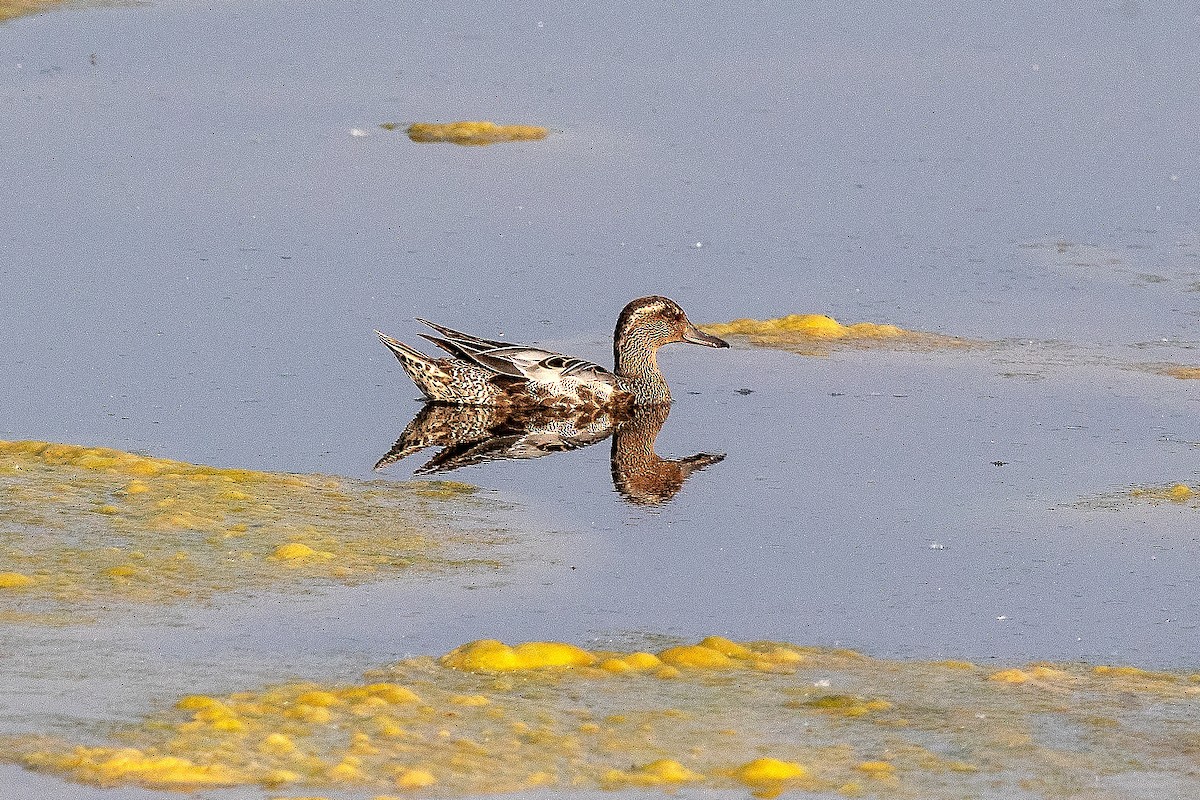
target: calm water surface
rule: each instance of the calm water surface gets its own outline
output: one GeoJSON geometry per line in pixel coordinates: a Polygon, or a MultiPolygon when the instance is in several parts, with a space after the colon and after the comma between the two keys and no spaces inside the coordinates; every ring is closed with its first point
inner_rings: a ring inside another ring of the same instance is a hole
{"type": "MultiPolygon", "coordinates": [[[[623,4],[568,12],[544,3],[404,7],[369,1],[350,5],[217,2],[64,10],[0,26],[0,180],[6,200],[0,240],[0,437],[105,445],[209,464],[366,477],[418,409],[415,390],[370,330],[414,340],[416,316],[608,362],[615,314],[630,297],[657,292],[678,299],[695,322],[811,311],[1005,343],[967,352],[842,351],[821,359],[745,347],[722,351],[676,346],[662,355],[677,401],[657,441],[659,454],[727,453],[657,509],[626,505],[612,489],[607,444],[543,459],[472,466],[453,475],[517,502],[537,559],[501,575],[428,586],[389,583],[132,619],[127,626],[4,630],[11,689],[0,703],[5,729],[38,730],[132,716],[186,691],[225,691],[293,675],[346,676],[410,653],[438,653],[477,637],[619,642],[644,633],[839,644],[886,657],[1110,661],[1194,668],[1200,645],[1195,509],[1106,502],[1131,486],[1196,481],[1197,384],[1120,367],[1147,362],[1196,363],[1200,277],[1197,8],[1102,2],[969,10],[926,4],[888,11],[873,4],[623,4]],[[553,134],[542,143],[475,148],[417,145],[376,125],[466,118],[546,124],[553,134]]],[[[74,798],[81,791],[21,774],[12,791],[74,798]]],[[[424,460],[414,456],[384,473],[404,479],[424,460]]]]}

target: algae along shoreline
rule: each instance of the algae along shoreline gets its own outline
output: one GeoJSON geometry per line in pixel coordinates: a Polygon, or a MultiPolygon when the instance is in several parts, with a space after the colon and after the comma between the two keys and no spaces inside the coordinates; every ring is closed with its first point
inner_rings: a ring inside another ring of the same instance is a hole
{"type": "Polygon", "coordinates": [[[293,590],[320,583],[354,584],[403,575],[433,576],[464,569],[495,570],[503,565],[510,536],[483,523],[488,511],[501,507],[498,502],[478,497],[472,485],[447,481],[397,483],[211,467],[108,449],[33,441],[0,442],[0,614],[6,620],[53,620],[103,614],[106,604],[116,601],[156,604],[208,599],[231,592],[293,590]]]}
{"type": "Polygon", "coordinates": [[[740,789],[765,798],[789,792],[912,798],[1107,796],[1105,787],[1170,787],[1175,796],[1197,796],[1200,786],[1193,755],[1200,714],[1200,675],[1148,671],[1128,666],[1037,663],[1007,670],[960,661],[916,662],[877,660],[853,651],[712,638],[651,652],[610,652],[559,642],[531,642],[513,647],[492,639],[468,643],[442,656],[407,659],[345,683],[294,682],[214,696],[188,693],[143,720],[114,727],[109,741],[85,743],[34,735],[0,737],[0,760],[77,782],[101,787],[128,786],[183,790],[256,786],[276,797],[327,791],[342,797],[461,796],[535,789],[556,790],[708,788],[740,789]]]}

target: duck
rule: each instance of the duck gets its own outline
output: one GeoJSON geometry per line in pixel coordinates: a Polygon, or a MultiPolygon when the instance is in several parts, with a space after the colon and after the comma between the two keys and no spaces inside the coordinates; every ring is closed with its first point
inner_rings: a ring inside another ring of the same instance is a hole
{"type": "Polygon", "coordinates": [[[525,345],[477,337],[417,318],[440,335],[419,334],[450,354],[450,358],[433,358],[383,333],[375,331],[381,342],[391,351],[428,401],[458,405],[569,409],[588,406],[624,408],[671,404],[672,395],[655,357],[659,348],[670,343],[686,343],[715,348],[729,348],[729,342],[695,328],[677,302],[663,296],[647,296],[630,301],[620,312],[614,333],[614,371],[589,361],[525,345]]]}

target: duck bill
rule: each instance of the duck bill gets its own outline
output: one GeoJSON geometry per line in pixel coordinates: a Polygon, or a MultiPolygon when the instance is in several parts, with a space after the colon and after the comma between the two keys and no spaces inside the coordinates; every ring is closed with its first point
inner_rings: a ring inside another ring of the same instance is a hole
{"type": "Polygon", "coordinates": [[[683,334],[683,341],[704,346],[718,348],[726,348],[730,347],[729,343],[724,340],[712,335],[706,333],[689,324],[683,334]]]}

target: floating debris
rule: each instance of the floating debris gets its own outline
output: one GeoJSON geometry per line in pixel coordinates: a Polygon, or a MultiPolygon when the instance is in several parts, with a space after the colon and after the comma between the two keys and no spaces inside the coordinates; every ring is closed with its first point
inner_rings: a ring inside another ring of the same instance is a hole
{"type": "MultiPolygon", "coordinates": [[[[469,146],[481,146],[502,142],[545,140],[549,132],[545,127],[526,125],[500,125],[487,121],[460,121],[449,123],[413,123],[405,130],[411,141],[419,143],[450,143],[469,146]]],[[[398,126],[393,123],[385,123],[379,127],[392,131],[398,126]]]]}
{"type": "Polygon", "coordinates": [[[190,694],[142,721],[118,726],[110,743],[75,743],[40,735],[0,736],[0,760],[86,784],[185,790],[240,786],[301,793],[319,789],[368,797],[403,789],[407,796],[461,797],[541,788],[555,790],[699,787],[748,790],[766,798],[793,790],[910,798],[1069,796],[1102,780],[1133,780],[1171,786],[1183,796],[1200,793],[1200,778],[1192,768],[1193,738],[1177,734],[1200,724],[1200,676],[1130,667],[1039,664],[992,670],[965,661],[915,662],[876,660],[852,651],[710,637],[697,644],[668,647],[655,653],[591,651],[561,642],[533,642],[512,646],[493,640],[473,641],[442,656],[408,659],[349,683],[296,682],[216,696],[190,694]]]}
{"type": "Polygon", "coordinates": [[[80,614],[89,607],[98,612],[111,600],[158,603],[209,598],[222,593],[252,589],[281,590],[319,581],[359,583],[404,573],[435,574],[459,568],[497,568],[502,534],[450,522],[467,511],[487,508],[470,485],[447,481],[395,483],[209,467],[108,449],[33,441],[0,443],[0,612],[80,614]]]}

